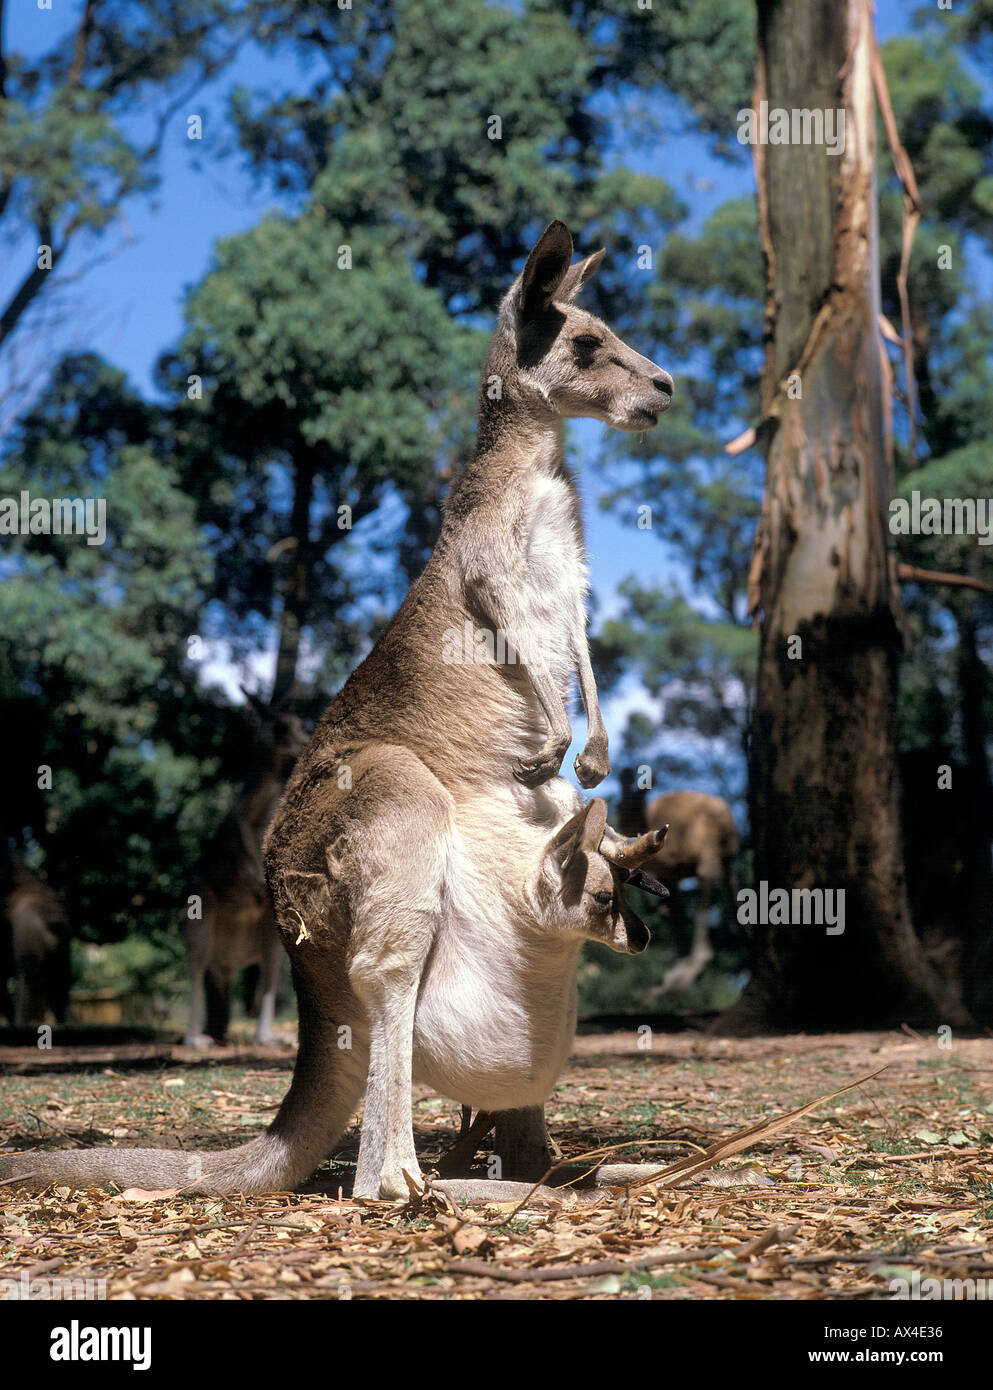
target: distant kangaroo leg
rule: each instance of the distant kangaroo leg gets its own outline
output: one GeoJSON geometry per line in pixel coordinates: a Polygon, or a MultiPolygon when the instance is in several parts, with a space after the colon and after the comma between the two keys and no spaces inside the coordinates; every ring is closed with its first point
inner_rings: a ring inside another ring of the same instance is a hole
{"type": "Polygon", "coordinates": [[[186,1046],[197,1047],[206,1046],[208,1041],[204,1029],[205,965],[191,963],[191,974],[188,1009],[188,1022],[184,1042],[186,1046]]]}
{"type": "Polygon", "coordinates": [[[44,1007],[40,996],[31,977],[33,972],[30,963],[22,961],[19,967],[15,1005],[15,1026],[24,1027],[30,1024],[44,1019],[44,1007]]]}
{"type": "Polygon", "coordinates": [[[275,1002],[283,953],[282,945],[271,912],[267,908],[260,929],[267,937],[263,944],[264,952],[261,965],[259,1014],[256,1035],[257,1043],[265,1045],[274,1041],[274,1022],[275,1002]]]}
{"type": "Polygon", "coordinates": [[[205,1032],[206,969],[213,949],[214,925],[213,900],[209,899],[202,903],[203,916],[201,920],[190,920],[184,912],[182,921],[185,930],[190,983],[188,1022],[184,1041],[187,1046],[207,1047],[211,1040],[205,1032]]]}
{"type": "Polygon", "coordinates": [[[11,916],[17,984],[15,1003],[15,1025],[20,1026],[44,1022],[46,1015],[47,978],[51,970],[51,958],[58,941],[40,908],[33,903],[22,903],[11,916]]]}
{"type": "Polygon", "coordinates": [[[709,920],[710,884],[707,879],[700,878],[700,904],[695,921],[692,944],[688,955],[674,964],[666,974],[660,985],[651,990],[645,998],[649,1001],[666,994],[675,996],[685,993],[696,980],[713,958],[714,952],[710,943],[709,920]]]}
{"type": "Polygon", "coordinates": [[[221,976],[208,968],[204,976],[206,1011],[206,1034],[220,1045],[226,1041],[229,1027],[231,1004],[231,979],[228,975],[221,976]]]}

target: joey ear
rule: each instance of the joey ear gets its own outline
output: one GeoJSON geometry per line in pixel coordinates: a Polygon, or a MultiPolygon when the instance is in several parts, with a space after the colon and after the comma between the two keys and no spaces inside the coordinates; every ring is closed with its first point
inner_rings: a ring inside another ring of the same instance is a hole
{"type": "Polygon", "coordinates": [[[543,312],[556,296],[569,271],[573,253],[573,244],[571,234],[563,222],[556,220],[549,224],[530,252],[521,275],[518,303],[522,316],[526,317],[543,312]]]}
{"type": "Polygon", "coordinates": [[[604,248],[600,250],[571,266],[559,287],[555,297],[561,301],[570,302],[574,301],[585,283],[596,273],[606,253],[604,248]]]}
{"type": "Polygon", "coordinates": [[[568,820],[548,843],[546,853],[555,859],[561,871],[565,873],[576,852],[595,852],[601,840],[606,822],[606,804],[602,798],[595,798],[568,820]]]}
{"type": "Polygon", "coordinates": [[[564,872],[579,846],[585,819],[585,809],[572,817],[559,829],[546,846],[545,856],[554,860],[560,870],[564,872]]]}
{"type": "Polygon", "coordinates": [[[580,847],[584,852],[597,852],[606,827],[607,813],[607,805],[603,798],[595,797],[587,805],[580,847]]]}

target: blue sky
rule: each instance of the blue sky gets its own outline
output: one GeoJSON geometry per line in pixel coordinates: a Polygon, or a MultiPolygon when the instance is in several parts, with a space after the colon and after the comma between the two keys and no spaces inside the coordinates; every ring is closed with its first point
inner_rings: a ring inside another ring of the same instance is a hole
{"type": "MultiPolygon", "coordinates": [[[[161,182],[153,198],[134,198],[127,204],[124,224],[113,228],[103,244],[72,252],[64,265],[71,274],[100,251],[114,250],[90,269],[73,288],[71,306],[47,351],[92,348],[126,370],[134,386],[152,395],[154,360],[181,334],[183,290],[197,283],[209,268],[216,239],[251,228],[269,207],[285,207],[264,188],[257,188],[236,157],[224,160],[211,157],[225,130],[225,93],[237,83],[274,91],[299,85],[301,69],[289,51],[272,55],[250,45],[224,74],[177,114],[168,133],[161,160],[161,182]],[[204,139],[199,143],[186,138],[186,116],[191,112],[203,117],[204,139]]],[[[653,533],[639,531],[603,513],[594,505],[600,482],[582,468],[591,568],[602,617],[617,608],[616,584],[631,572],[650,582],[672,581],[673,560],[653,533]]],[[[680,134],[665,140],[639,160],[647,172],[661,172],[691,209],[691,230],[722,202],[753,187],[749,161],[732,166],[711,157],[704,140],[680,134]]],[[[10,10],[6,21],[8,49],[33,54],[50,49],[56,34],[74,30],[82,4],[61,2],[48,12],[26,2],[10,10]]],[[[906,30],[919,0],[880,0],[877,25],[881,39],[906,30]]],[[[628,709],[642,702],[640,692],[630,684],[606,707],[608,725],[616,742],[628,709]]],[[[603,426],[580,426],[578,437],[581,458],[603,426]]],[[[212,674],[234,688],[236,675],[219,664],[212,674]]],[[[661,361],[678,381],[679,362],[661,361]]],[[[257,667],[261,678],[269,662],[261,657],[257,667]]],[[[581,233],[577,228],[577,245],[584,250],[581,233]]]]}

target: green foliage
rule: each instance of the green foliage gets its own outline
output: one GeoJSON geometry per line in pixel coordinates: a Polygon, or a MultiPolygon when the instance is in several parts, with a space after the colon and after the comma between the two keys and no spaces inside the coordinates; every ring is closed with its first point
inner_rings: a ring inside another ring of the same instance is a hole
{"type": "Polygon", "coordinates": [[[671,557],[679,580],[664,591],[649,591],[632,579],[621,588],[626,604],[619,617],[605,625],[600,638],[620,666],[635,672],[656,704],[630,715],[623,752],[626,761],[651,762],[659,790],[705,782],[729,795],[740,796],[756,640],[745,620],[744,596],[754,529],[760,506],[764,466],[756,450],[729,458],[723,444],[758,414],[762,279],[754,199],[735,199],[716,210],[695,238],[676,232],[665,245],[651,299],[668,360],[683,363],[673,407],[667,415],[662,456],[648,435],[634,463],[609,460],[605,471],[615,486],[602,503],[634,521],[639,508],[651,508],[651,528],[671,557]]]}
{"type": "MultiPolygon", "coordinates": [[[[456,329],[435,295],[418,280],[394,237],[369,228],[355,236],[330,219],[317,201],[298,219],[269,217],[251,231],[219,244],[216,265],[187,299],[187,331],[178,349],[162,363],[162,380],[176,392],[176,446],[185,486],[197,502],[198,517],[212,534],[227,621],[247,615],[252,621],[240,650],[249,649],[278,611],[281,573],[302,552],[309,568],[305,620],[311,646],[329,655],[312,677],[325,687],[339,683],[353,662],[369,622],[351,606],[372,594],[367,560],[358,589],[350,525],[373,517],[363,532],[375,545],[384,502],[399,499],[410,509],[437,497],[437,464],[445,449],[445,424],[453,401],[465,392],[476,335],[456,329]],[[187,400],[187,378],[193,373],[203,378],[203,400],[187,400]],[[303,478],[312,489],[302,513],[295,500],[303,478]],[[280,542],[289,536],[296,549],[276,563],[280,542]]],[[[380,541],[395,537],[395,522],[380,541]]]]}
{"type": "MultiPolygon", "coordinates": [[[[366,234],[355,248],[355,267],[339,267],[339,247],[349,245],[345,227],[328,223],[319,204],[311,214],[294,221],[269,216],[255,230],[219,244],[216,267],[188,299],[188,330],[179,352],[207,377],[209,389],[239,393],[239,403],[251,410],[254,435],[260,419],[282,443],[300,441],[307,447],[321,446],[372,484],[392,479],[402,488],[407,473],[422,473],[432,464],[431,407],[442,398],[453,353],[454,329],[435,296],[418,283],[396,244],[366,234]]],[[[214,402],[209,390],[202,409],[208,414],[214,402]]],[[[260,452],[273,443],[262,438],[260,452]]]]}
{"type": "MultiPolygon", "coordinates": [[[[931,460],[903,477],[895,495],[909,501],[915,491],[923,498],[948,499],[984,499],[988,510],[993,511],[991,459],[993,436],[992,431],[989,439],[967,445],[940,458],[931,460]]],[[[899,551],[901,557],[924,567],[964,574],[993,583],[993,545],[979,543],[975,534],[934,534],[899,536],[899,551]]]]}
{"type": "Polygon", "coordinates": [[[106,506],[106,545],[89,545],[81,535],[5,537],[3,638],[0,642],[0,680],[11,750],[2,835],[43,850],[49,880],[67,894],[76,927],[95,937],[123,934],[142,908],[146,919],[172,931],[185,873],[195,859],[200,839],[221,811],[226,792],[216,785],[224,748],[222,710],[208,711],[200,738],[194,733],[203,705],[191,692],[185,652],[213,573],[205,537],[195,524],[193,502],[178,486],[175,470],[158,452],[157,419],[128,389],[122,374],[90,357],[66,360],[56,372],[51,388],[8,440],[0,464],[0,495],[104,499],[106,506]],[[51,767],[51,790],[39,786],[42,767],[51,767]]]}

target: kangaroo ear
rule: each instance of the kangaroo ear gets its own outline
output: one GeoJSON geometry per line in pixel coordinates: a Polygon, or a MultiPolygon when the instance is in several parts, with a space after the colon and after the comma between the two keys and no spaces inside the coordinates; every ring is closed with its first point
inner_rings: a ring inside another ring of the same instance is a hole
{"type": "Polygon", "coordinates": [[[573,302],[586,282],[596,273],[605,255],[605,248],[570,266],[554,297],[561,301],[573,302]]]}
{"type": "Polygon", "coordinates": [[[595,852],[601,840],[606,822],[606,803],[600,798],[595,798],[568,820],[548,843],[546,854],[554,858],[562,872],[566,872],[576,852],[595,852]]]}
{"type": "Polygon", "coordinates": [[[563,222],[557,220],[550,223],[530,252],[521,276],[518,302],[521,313],[525,318],[543,312],[557,295],[561,285],[569,271],[573,253],[573,244],[571,234],[563,222]]]}

